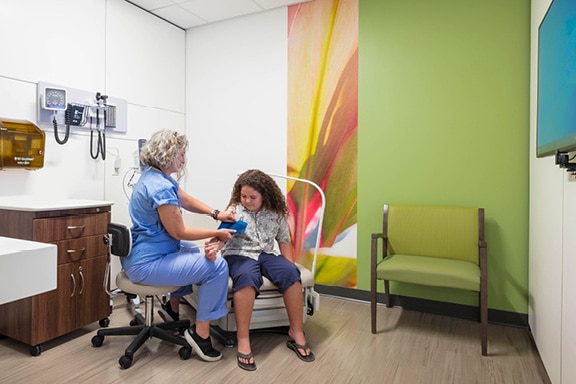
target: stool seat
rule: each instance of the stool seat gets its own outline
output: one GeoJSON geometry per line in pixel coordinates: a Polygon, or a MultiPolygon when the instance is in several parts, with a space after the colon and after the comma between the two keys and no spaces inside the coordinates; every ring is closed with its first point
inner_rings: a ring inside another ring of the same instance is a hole
{"type": "Polygon", "coordinates": [[[141,296],[156,295],[163,295],[167,293],[173,292],[180,288],[179,286],[156,286],[140,284],[131,282],[126,274],[122,269],[116,276],[116,283],[118,287],[123,291],[129,293],[141,296]]]}

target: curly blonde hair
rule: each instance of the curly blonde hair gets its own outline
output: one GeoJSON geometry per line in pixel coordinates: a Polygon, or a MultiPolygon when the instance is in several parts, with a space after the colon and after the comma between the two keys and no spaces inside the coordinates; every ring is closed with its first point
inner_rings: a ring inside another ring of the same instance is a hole
{"type": "MultiPolygon", "coordinates": [[[[144,145],[141,150],[140,157],[140,161],[144,164],[159,169],[163,172],[171,167],[177,159],[180,151],[188,146],[188,142],[186,135],[170,130],[161,130],[154,133],[148,141],[144,145]]],[[[185,166],[177,172],[177,179],[184,175],[185,166]]]]}
{"type": "Polygon", "coordinates": [[[288,209],[284,195],[279,187],[270,175],[256,169],[252,169],[244,172],[238,177],[234,185],[228,207],[233,207],[241,204],[241,190],[243,186],[248,186],[259,192],[263,198],[263,206],[268,209],[284,216],[288,216],[288,209]]]}

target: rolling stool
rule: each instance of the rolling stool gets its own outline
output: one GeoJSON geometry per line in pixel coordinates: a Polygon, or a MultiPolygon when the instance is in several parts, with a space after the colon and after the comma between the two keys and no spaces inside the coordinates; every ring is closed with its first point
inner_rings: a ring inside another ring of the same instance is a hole
{"type": "Polygon", "coordinates": [[[191,357],[191,348],[187,341],[182,337],[173,333],[174,331],[183,332],[190,326],[190,321],[186,320],[172,321],[174,322],[153,323],[154,303],[154,297],[157,295],[163,295],[176,290],[180,287],[152,286],[132,283],[122,270],[116,277],[116,284],[123,292],[137,295],[145,298],[144,316],[138,312],[128,327],[109,328],[105,328],[98,330],[96,335],[92,338],[92,345],[99,348],[103,343],[105,336],[120,335],[138,335],[125,350],[124,355],[120,357],[119,362],[120,366],[125,369],[129,368],[132,364],[133,356],[140,347],[144,344],[147,339],[154,337],[177,344],[182,346],[179,351],[179,355],[184,361],[191,357]]]}
{"type": "MultiPolygon", "coordinates": [[[[119,289],[126,293],[145,297],[144,315],[138,312],[128,326],[124,327],[99,329],[91,341],[94,347],[100,347],[103,343],[105,336],[122,335],[136,335],[136,337],[125,350],[124,355],[120,357],[119,363],[122,368],[126,369],[131,366],[134,354],[148,339],[155,337],[182,346],[178,353],[182,360],[186,360],[190,358],[192,350],[187,341],[181,336],[176,334],[176,330],[181,334],[190,327],[190,321],[186,320],[158,323],[153,323],[154,303],[154,296],[159,295],[164,295],[181,288],[177,286],[154,286],[132,283],[124,271],[120,271],[116,277],[116,283],[119,289]]],[[[119,224],[111,223],[108,228],[109,234],[104,240],[108,242],[110,254],[122,257],[129,255],[131,250],[131,235],[128,228],[119,224]]]]}

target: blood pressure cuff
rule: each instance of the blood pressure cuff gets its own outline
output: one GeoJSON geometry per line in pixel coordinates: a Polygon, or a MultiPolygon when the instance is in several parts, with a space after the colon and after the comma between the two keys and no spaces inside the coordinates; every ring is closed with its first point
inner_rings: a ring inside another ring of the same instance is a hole
{"type": "Polygon", "coordinates": [[[219,225],[218,229],[227,228],[236,230],[236,234],[240,234],[244,232],[247,226],[247,223],[243,221],[238,221],[234,223],[223,222],[219,225]]]}

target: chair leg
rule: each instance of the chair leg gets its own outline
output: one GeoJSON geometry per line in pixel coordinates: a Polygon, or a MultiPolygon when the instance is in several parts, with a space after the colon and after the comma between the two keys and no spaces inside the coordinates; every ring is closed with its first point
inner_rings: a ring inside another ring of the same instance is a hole
{"type": "Polygon", "coordinates": [[[487,293],[480,293],[480,300],[481,334],[481,339],[482,355],[487,357],[488,325],[488,314],[487,297],[487,293]]]}
{"type": "Polygon", "coordinates": [[[387,308],[389,308],[391,307],[390,294],[389,280],[384,280],[385,296],[385,303],[387,308]]]}
{"type": "Polygon", "coordinates": [[[377,321],[377,270],[376,272],[377,264],[378,236],[376,234],[372,234],[371,241],[370,275],[371,302],[371,332],[376,335],[377,321]]]}
{"type": "Polygon", "coordinates": [[[113,328],[103,328],[98,330],[97,333],[98,336],[106,336],[123,335],[121,336],[128,335],[137,335],[144,329],[145,325],[138,325],[134,326],[130,326],[113,328]]]}
{"type": "Polygon", "coordinates": [[[375,272],[373,271],[372,270],[371,283],[371,330],[372,334],[376,334],[377,322],[377,288],[375,272]]]}
{"type": "Polygon", "coordinates": [[[372,289],[371,298],[371,330],[372,334],[376,334],[377,314],[376,297],[376,293],[374,288],[372,289]]]}
{"type": "Polygon", "coordinates": [[[150,337],[155,337],[166,341],[186,347],[190,347],[189,346],[188,342],[183,338],[158,327],[150,327],[150,337]]]}
{"type": "Polygon", "coordinates": [[[223,329],[217,325],[211,325],[210,330],[210,335],[215,339],[222,345],[227,348],[231,348],[235,347],[237,343],[236,336],[236,331],[228,331],[223,329]]]}
{"type": "Polygon", "coordinates": [[[136,352],[151,336],[151,327],[144,326],[141,331],[125,350],[124,355],[131,358],[136,352]]]}
{"type": "Polygon", "coordinates": [[[190,321],[188,320],[180,320],[176,321],[167,323],[160,323],[154,324],[155,327],[168,331],[181,331],[185,330],[190,327],[190,321]]]}

